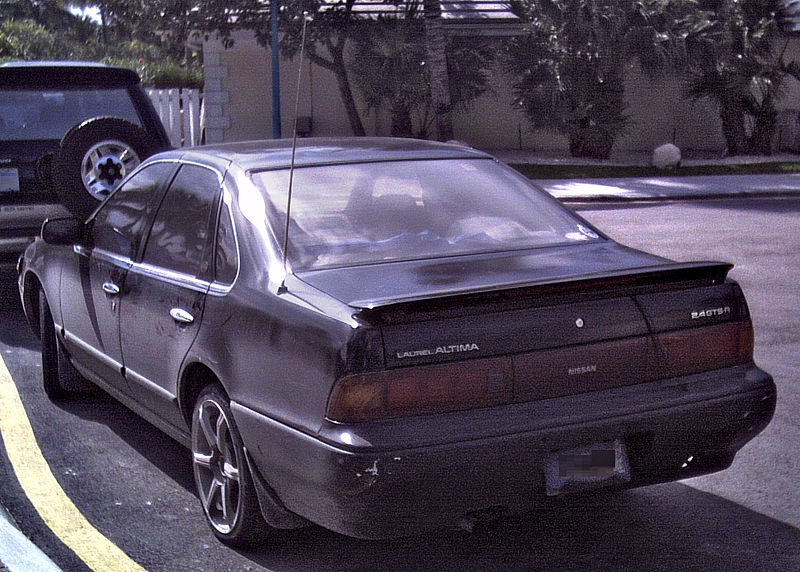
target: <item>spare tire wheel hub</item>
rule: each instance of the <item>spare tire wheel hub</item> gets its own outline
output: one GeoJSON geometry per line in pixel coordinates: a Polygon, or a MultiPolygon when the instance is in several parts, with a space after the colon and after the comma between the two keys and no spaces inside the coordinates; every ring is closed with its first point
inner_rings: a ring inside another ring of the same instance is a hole
{"type": "Polygon", "coordinates": [[[131,146],[119,141],[103,141],[92,146],[84,156],[82,174],[84,185],[89,193],[98,200],[102,200],[112,192],[123,178],[140,163],[140,159],[131,146]]]}

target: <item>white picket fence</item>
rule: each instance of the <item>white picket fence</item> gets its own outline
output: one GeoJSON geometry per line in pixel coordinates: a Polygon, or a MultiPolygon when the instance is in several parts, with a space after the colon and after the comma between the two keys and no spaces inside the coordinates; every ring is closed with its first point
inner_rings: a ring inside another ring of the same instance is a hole
{"type": "Polygon", "coordinates": [[[200,90],[194,89],[147,89],[146,92],[151,99],[169,135],[173,147],[188,147],[198,145],[202,142],[204,118],[203,119],[202,96],[200,90]]]}

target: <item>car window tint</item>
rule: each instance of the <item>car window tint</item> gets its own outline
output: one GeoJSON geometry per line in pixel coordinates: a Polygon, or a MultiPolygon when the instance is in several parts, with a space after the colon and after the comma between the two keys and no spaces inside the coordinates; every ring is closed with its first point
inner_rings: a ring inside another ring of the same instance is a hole
{"type": "Polygon", "coordinates": [[[142,169],[118,189],[95,215],[92,225],[92,236],[94,247],[125,257],[134,258],[139,249],[148,218],[155,206],[164,183],[174,169],[174,163],[155,163],[142,169]]]}
{"type": "MultiPolygon", "coordinates": [[[[521,175],[489,159],[442,159],[302,167],[294,171],[288,256],[295,269],[305,269],[541,247],[597,239],[598,235],[521,175]]],[[[282,169],[252,173],[252,178],[271,205],[266,214],[276,236],[284,235],[289,171],[282,169]]]]}
{"type": "Polygon", "coordinates": [[[229,209],[227,205],[223,205],[221,211],[217,231],[217,241],[215,261],[216,273],[216,281],[226,284],[232,284],[236,276],[238,264],[238,258],[234,231],[229,209]]]}
{"type": "Polygon", "coordinates": [[[143,262],[185,274],[196,275],[207,270],[203,265],[212,215],[220,188],[219,179],[214,171],[198,166],[184,165],[178,173],[166,194],[156,215],[146,247],[143,262]]]}

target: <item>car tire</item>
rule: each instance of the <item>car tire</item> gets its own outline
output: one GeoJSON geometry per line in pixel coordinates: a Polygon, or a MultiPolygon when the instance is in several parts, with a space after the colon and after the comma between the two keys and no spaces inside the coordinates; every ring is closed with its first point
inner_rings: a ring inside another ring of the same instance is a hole
{"type": "Polygon", "coordinates": [[[55,327],[50,308],[43,290],[39,292],[39,314],[43,384],[44,391],[50,399],[61,399],[81,394],[94,392],[97,388],[79,373],[71,363],[68,355],[56,333],[55,327]]]}
{"type": "Polygon", "coordinates": [[[221,385],[215,383],[206,387],[200,394],[195,404],[192,417],[192,445],[193,471],[197,490],[206,519],[216,537],[225,544],[235,547],[253,546],[263,540],[273,530],[264,520],[261,513],[256,490],[248,466],[241,437],[236,426],[230,407],[230,401],[221,385]]]}
{"type": "Polygon", "coordinates": [[[52,161],[51,176],[56,193],[64,206],[76,217],[84,221],[95,209],[118,185],[120,181],[146,158],[157,150],[156,142],[143,129],[132,123],[116,117],[98,117],[84,122],[72,128],[64,135],[52,161]]]}

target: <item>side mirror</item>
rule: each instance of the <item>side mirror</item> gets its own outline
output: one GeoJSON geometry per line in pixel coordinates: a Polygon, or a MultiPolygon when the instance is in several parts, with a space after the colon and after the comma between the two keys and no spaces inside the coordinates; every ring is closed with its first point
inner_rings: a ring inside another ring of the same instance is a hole
{"type": "Polygon", "coordinates": [[[71,217],[63,217],[65,218],[48,219],[44,221],[41,231],[41,236],[45,243],[55,245],[69,245],[78,243],[82,237],[83,225],[78,219],[71,217]]]}

